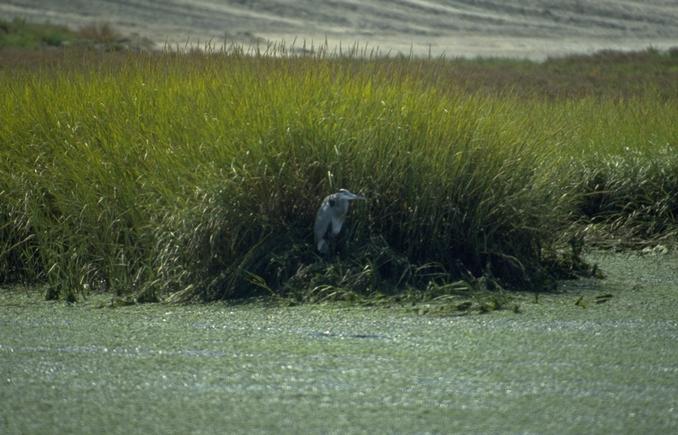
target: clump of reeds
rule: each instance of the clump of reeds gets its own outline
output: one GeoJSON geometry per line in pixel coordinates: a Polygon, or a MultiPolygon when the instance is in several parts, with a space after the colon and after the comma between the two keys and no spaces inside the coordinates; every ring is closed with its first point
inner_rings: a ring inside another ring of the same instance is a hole
{"type": "MultiPolygon", "coordinates": [[[[42,70],[0,71],[0,171],[0,273],[3,281],[23,277],[48,281],[52,297],[69,297],[95,289],[137,294],[144,301],[172,293],[175,300],[243,297],[255,294],[306,294],[308,300],[333,288],[350,288],[366,293],[408,286],[427,286],[427,275],[414,272],[434,266],[437,280],[485,276],[498,286],[540,288],[554,275],[553,253],[581,204],[573,178],[582,171],[570,160],[582,150],[590,122],[576,123],[600,107],[624,111],[624,102],[548,102],[537,99],[465,93],[444,81],[444,75],[426,68],[441,68],[440,62],[368,60],[338,57],[248,56],[236,52],[229,54],[134,54],[112,58],[93,56],[77,68],[64,63],[42,70]],[[351,212],[337,260],[328,263],[313,252],[311,225],[322,196],[345,186],[370,198],[351,212]],[[569,139],[563,132],[569,129],[578,133],[569,139]]],[[[595,127],[598,137],[621,128],[612,123],[595,127]]],[[[651,147],[652,143],[636,134],[634,146],[651,147]]],[[[664,138],[673,131],[665,127],[655,134],[664,138]]]]}

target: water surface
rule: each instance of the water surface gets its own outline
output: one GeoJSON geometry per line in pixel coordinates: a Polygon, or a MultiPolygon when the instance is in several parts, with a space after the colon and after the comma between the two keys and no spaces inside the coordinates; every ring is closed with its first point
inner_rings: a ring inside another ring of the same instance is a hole
{"type": "Polygon", "coordinates": [[[506,311],[457,317],[433,317],[405,307],[374,308],[331,305],[270,308],[262,304],[170,306],[159,304],[113,308],[96,308],[109,297],[95,297],[74,306],[40,300],[32,291],[0,290],[0,433],[106,433],[359,432],[644,433],[669,433],[678,430],[678,256],[641,257],[617,254],[594,257],[610,275],[606,281],[580,281],[566,284],[560,294],[544,295],[519,294],[515,299],[523,312],[506,311]],[[596,295],[613,294],[606,303],[596,303],[596,295]]]}

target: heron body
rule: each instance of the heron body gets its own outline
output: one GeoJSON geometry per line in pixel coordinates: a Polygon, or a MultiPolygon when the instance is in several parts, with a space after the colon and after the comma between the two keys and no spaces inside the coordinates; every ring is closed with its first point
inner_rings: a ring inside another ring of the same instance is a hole
{"type": "Polygon", "coordinates": [[[314,228],[315,242],[317,250],[322,254],[328,254],[330,249],[329,246],[329,240],[335,238],[340,233],[348,211],[350,202],[356,200],[365,200],[363,196],[355,194],[345,189],[340,189],[337,193],[331,194],[324,198],[317,213],[314,228]]]}

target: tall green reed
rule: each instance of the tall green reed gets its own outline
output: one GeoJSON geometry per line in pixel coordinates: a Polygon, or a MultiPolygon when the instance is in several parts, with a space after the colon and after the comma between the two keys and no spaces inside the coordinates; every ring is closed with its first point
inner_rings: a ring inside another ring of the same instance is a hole
{"type": "MultiPolygon", "coordinates": [[[[370,286],[399,285],[407,271],[419,265],[436,265],[451,276],[490,274],[506,285],[539,287],[548,277],[547,253],[554,250],[581,202],[579,177],[588,145],[606,155],[604,138],[626,128],[626,146],[640,146],[641,153],[655,148],[656,141],[668,143],[673,131],[660,122],[651,97],[638,99],[657,129],[652,140],[643,136],[639,118],[628,123],[629,106],[623,101],[548,101],[504,95],[468,94],[444,81],[439,62],[365,60],[348,58],[247,56],[236,54],[145,54],[83,59],[80,67],[65,63],[37,70],[2,70],[1,144],[0,229],[2,279],[29,278],[49,281],[52,296],[71,297],[95,289],[138,294],[151,301],[166,293],[207,300],[287,290],[290,282],[303,286],[300,271],[324,262],[313,251],[310,227],[322,196],[343,186],[366,195],[370,200],[352,210],[344,236],[348,246],[342,255],[377,276],[370,286]],[[620,123],[604,118],[609,113],[623,114],[620,123]]],[[[676,106],[666,102],[670,114],[676,106]]]]}

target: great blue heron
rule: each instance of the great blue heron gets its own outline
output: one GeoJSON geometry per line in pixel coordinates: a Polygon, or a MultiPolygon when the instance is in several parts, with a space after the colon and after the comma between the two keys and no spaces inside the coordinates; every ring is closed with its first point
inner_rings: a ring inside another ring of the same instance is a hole
{"type": "Polygon", "coordinates": [[[315,243],[317,250],[324,255],[329,253],[329,242],[328,238],[335,238],[340,232],[348,210],[350,201],[359,200],[365,200],[366,198],[360,195],[355,194],[345,189],[340,189],[337,193],[331,194],[324,198],[316,216],[314,227],[315,243]]]}

